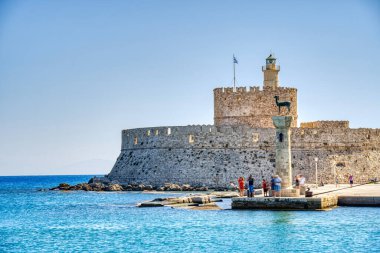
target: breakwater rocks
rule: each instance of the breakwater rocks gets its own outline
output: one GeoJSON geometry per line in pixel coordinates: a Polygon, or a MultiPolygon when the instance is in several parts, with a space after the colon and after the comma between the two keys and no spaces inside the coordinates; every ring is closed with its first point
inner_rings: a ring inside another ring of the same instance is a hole
{"type": "Polygon", "coordinates": [[[215,202],[222,202],[224,198],[230,198],[237,197],[240,195],[236,192],[214,192],[210,194],[191,194],[186,196],[165,198],[157,198],[153,200],[144,202],[137,204],[137,207],[162,207],[167,206],[167,207],[187,209],[198,210],[218,210],[222,209],[215,202]]]}
{"type": "MultiPolygon", "coordinates": [[[[120,184],[116,182],[94,182],[91,180],[87,183],[82,183],[74,185],[70,185],[66,183],[62,183],[57,186],[50,189],[51,190],[74,191],[80,190],[87,191],[207,191],[210,189],[207,187],[194,187],[188,184],[178,185],[179,184],[166,183],[160,187],[153,187],[152,185],[136,184],[120,184]]],[[[223,190],[230,190],[226,188],[221,189],[219,188],[213,190],[225,191],[223,190]]]]}

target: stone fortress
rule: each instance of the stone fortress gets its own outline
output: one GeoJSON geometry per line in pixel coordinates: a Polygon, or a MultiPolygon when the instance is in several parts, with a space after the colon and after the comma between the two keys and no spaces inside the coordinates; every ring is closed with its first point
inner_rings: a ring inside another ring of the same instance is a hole
{"type": "Polygon", "coordinates": [[[166,183],[189,184],[194,186],[225,187],[231,182],[235,183],[238,177],[253,174],[257,186],[259,186],[262,178],[269,179],[276,171],[275,147],[276,131],[271,117],[281,115],[289,115],[293,117],[291,125],[291,166],[293,175],[303,174],[309,183],[316,183],[316,164],[318,171],[318,182],[334,183],[336,178],[342,183],[347,183],[349,174],[353,175],[356,183],[369,181],[375,178],[380,178],[380,129],[371,129],[367,128],[351,129],[348,121],[318,121],[301,123],[298,128],[297,99],[297,89],[279,86],[278,75],[280,68],[276,63],[276,59],[271,54],[266,60],[266,66],[261,67],[265,77],[263,87],[214,88],[214,125],[172,126],[143,128],[123,130],[121,152],[113,168],[107,176],[110,180],[116,180],[123,184],[141,183],[146,185],[161,186],[166,183]],[[291,101],[290,113],[283,107],[279,113],[274,96],[279,96],[279,101],[291,101]]]}

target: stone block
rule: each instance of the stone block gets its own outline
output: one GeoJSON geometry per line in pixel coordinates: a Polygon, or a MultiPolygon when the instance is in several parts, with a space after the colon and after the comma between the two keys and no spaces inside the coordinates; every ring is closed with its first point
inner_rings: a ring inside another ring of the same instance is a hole
{"type": "Polygon", "coordinates": [[[281,195],[279,196],[284,197],[300,197],[300,189],[281,189],[281,193],[280,193],[281,195]]]}

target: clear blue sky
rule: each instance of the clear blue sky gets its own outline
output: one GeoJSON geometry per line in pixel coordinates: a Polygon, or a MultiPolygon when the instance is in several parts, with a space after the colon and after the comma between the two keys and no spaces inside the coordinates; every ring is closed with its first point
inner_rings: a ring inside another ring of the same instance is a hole
{"type": "Polygon", "coordinates": [[[238,83],[242,86],[263,85],[261,67],[270,51],[274,52],[281,66],[280,85],[298,88],[299,121],[322,120],[349,120],[354,128],[363,127],[380,128],[380,64],[380,1],[191,1],[143,1],[101,1],[1,0],[0,5],[0,175],[63,174],[107,173],[120,152],[121,129],[153,126],[203,124],[213,124],[213,88],[232,85],[232,53],[240,60],[237,69],[238,83]],[[92,164],[88,170],[84,169],[86,162],[92,164]]]}

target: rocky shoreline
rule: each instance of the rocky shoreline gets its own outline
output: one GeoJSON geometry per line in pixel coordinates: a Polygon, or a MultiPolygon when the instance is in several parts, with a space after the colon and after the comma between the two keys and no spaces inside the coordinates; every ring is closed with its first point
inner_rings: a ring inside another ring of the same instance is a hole
{"type": "MultiPolygon", "coordinates": [[[[87,191],[206,191],[211,190],[207,187],[202,186],[198,187],[187,184],[180,185],[171,183],[166,183],[162,186],[158,187],[155,187],[151,185],[137,184],[122,184],[118,182],[107,182],[98,180],[90,179],[89,183],[82,183],[74,185],[70,185],[66,183],[62,183],[55,187],[49,189],[49,190],[72,191],[80,191],[78,190],[87,191]]],[[[234,190],[236,189],[219,188],[217,189],[211,189],[217,191],[223,191],[234,190]]]]}

